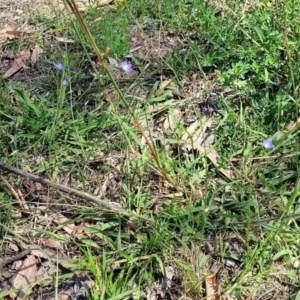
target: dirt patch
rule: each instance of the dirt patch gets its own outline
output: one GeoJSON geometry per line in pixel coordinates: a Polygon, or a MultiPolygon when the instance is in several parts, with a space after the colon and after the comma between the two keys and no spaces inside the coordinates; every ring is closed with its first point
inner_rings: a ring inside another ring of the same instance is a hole
{"type": "Polygon", "coordinates": [[[185,40],[180,37],[180,36],[167,31],[156,31],[150,28],[141,28],[141,26],[133,26],[130,30],[131,41],[130,42],[131,48],[130,53],[137,53],[146,61],[154,59],[162,59],[168,54],[175,50],[180,50],[184,51],[185,44],[185,40]]]}

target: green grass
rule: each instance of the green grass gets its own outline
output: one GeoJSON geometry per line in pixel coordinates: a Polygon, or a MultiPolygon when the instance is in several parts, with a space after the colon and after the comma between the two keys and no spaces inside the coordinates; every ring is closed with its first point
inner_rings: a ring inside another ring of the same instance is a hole
{"type": "MultiPolygon", "coordinates": [[[[205,1],[136,1],[125,1],[108,11],[91,7],[83,16],[100,50],[111,49],[108,56],[121,62],[126,55],[134,67],[137,74],[130,78],[109,66],[122,95],[120,95],[106,73],[98,73],[96,56],[75,20],[56,17],[53,23],[41,16],[35,21],[43,25],[44,35],[56,32],[73,39],[75,43],[53,43],[51,49],[45,48],[35,74],[28,85],[12,78],[1,83],[0,100],[0,153],[1,161],[49,178],[54,181],[65,182],[72,187],[92,194],[106,184],[104,200],[121,203],[131,214],[123,215],[107,212],[89,203],[54,193],[55,202],[61,202],[64,214],[75,222],[85,221],[92,225],[85,230],[93,233],[93,238],[70,238],[63,241],[66,247],[75,248],[81,259],[74,261],[73,269],[81,269],[89,271],[95,283],[89,294],[90,299],[143,299],[147,286],[152,287],[154,282],[163,272],[164,266],[172,265],[176,270],[171,293],[173,299],[205,299],[205,277],[217,270],[218,286],[222,299],[257,299],[265,293],[267,299],[295,299],[299,288],[299,273],[292,263],[299,258],[299,158],[298,125],[279,140],[274,138],[275,149],[266,151],[261,145],[262,139],[271,138],[278,131],[284,132],[288,125],[299,117],[299,58],[300,12],[296,1],[261,1],[248,6],[244,3],[222,3],[221,11],[205,1]],[[185,126],[176,120],[174,128],[168,132],[163,126],[163,118],[171,114],[176,107],[185,111],[185,100],[174,97],[171,90],[188,91],[194,83],[189,81],[193,74],[197,74],[197,81],[203,88],[199,101],[193,106],[200,123],[206,118],[200,104],[213,92],[218,94],[216,113],[212,114],[213,124],[207,135],[215,135],[214,148],[219,155],[219,168],[231,169],[235,176],[231,179],[225,178],[204,153],[181,149],[180,139],[186,131],[185,126]],[[163,56],[149,57],[140,48],[130,54],[132,35],[136,27],[153,46],[157,38],[164,45],[163,33],[169,30],[171,36],[184,40],[184,52],[177,48],[163,56]],[[126,103],[144,128],[149,128],[149,137],[155,148],[156,159],[141,138],[138,126],[134,122],[126,103]],[[160,96],[157,92],[161,81],[171,78],[173,82],[160,96]],[[52,63],[60,61],[66,66],[64,71],[55,70],[52,63]],[[181,192],[175,191],[163,172],[167,174],[181,192]],[[64,78],[70,80],[70,86],[61,85],[64,78]],[[111,104],[106,95],[113,99],[111,104]]],[[[2,182],[0,188],[1,206],[5,213],[0,215],[0,234],[4,237],[14,233],[12,212],[19,208],[2,182]]],[[[38,235],[58,238],[62,229],[53,224],[38,235]]],[[[17,228],[27,228],[31,216],[24,215],[17,228]]]]}

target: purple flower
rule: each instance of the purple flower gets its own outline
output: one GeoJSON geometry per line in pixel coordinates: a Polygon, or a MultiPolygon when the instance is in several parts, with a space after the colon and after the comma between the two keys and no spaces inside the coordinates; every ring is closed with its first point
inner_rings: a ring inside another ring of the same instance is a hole
{"type": "Polygon", "coordinates": [[[66,68],[61,64],[63,63],[57,62],[59,63],[54,63],[54,67],[58,70],[63,70],[66,68]]]}
{"type": "Polygon", "coordinates": [[[69,83],[68,79],[64,79],[63,78],[62,83],[64,86],[68,86],[69,84],[69,83]]]}
{"type": "Polygon", "coordinates": [[[132,71],[132,64],[125,60],[121,62],[120,61],[120,66],[123,70],[123,71],[127,72],[127,73],[132,71]]]}
{"type": "Polygon", "coordinates": [[[274,148],[274,144],[273,144],[272,140],[268,139],[267,140],[263,140],[261,144],[265,149],[272,149],[274,148]]]}

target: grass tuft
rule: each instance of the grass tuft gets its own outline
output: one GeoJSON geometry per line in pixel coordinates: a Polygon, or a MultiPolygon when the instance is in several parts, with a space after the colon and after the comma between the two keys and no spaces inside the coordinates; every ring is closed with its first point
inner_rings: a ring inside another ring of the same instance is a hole
{"type": "MultiPolygon", "coordinates": [[[[53,38],[50,44],[37,35],[35,42],[44,50],[36,64],[28,62],[31,70],[24,68],[8,79],[2,79],[0,93],[0,124],[2,131],[0,142],[1,165],[5,163],[34,174],[49,178],[53,183],[42,189],[27,180],[15,179],[3,171],[3,176],[23,195],[30,211],[23,211],[4,183],[0,183],[0,204],[3,212],[0,216],[0,235],[3,239],[2,248],[11,240],[37,244],[46,239],[52,239],[61,245],[64,253],[69,253],[69,264],[61,274],[58,268],[50,281],[58,294],[64,280],[86,274],[92,283],[88,289],[88,299],[149,299],[152,291],[157,299],[204,299],[208,297],[205,282],[215,274],[215,292],[223,299],[298,299],[299,237],[299,119],[299,37],[300,11],[295,1],[248,1],[242,2],[193,0],[189,1],[120,1],[102,8],[92,4],[84,13],[79,12],[73,0],[66,0],[67,15],[57,12],[52,20],[39,13],[34,19],[36,26],[41,26],[41,36],[53,38]],[[166,280],[166,267],[172,268],[175,274],[164,292],[160,283],[166,280]],[[52,220],[45,226],[38,220],[46,215],[52,220]],[[65,216],[64,223],[53,217],[54,212],[65,216]],[[73,188],[66,194],[59,190],[59,185],[73,188]],[[66,224],[77,229],[70,233],[66,224]],[[266,148],[264,140],[270,142],[266,148]]],[[[21,49],[30,47],[34,37],[11,40],[1,47],[19,53],[21,49]]],[[[4,73],[12,62],[2,57],[2,66],[4,73]]],[[[29,287],[34,293],[41,284],[37,283],[29,287]]]]}

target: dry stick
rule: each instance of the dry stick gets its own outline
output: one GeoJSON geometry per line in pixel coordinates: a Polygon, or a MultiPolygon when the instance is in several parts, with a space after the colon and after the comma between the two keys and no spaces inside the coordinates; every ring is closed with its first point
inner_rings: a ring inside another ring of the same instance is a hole
{"type": "Polygon", "coordinates": [[[23,211],[25,211],[29,209],[25,201],[22,201],[19,195],[8,181],[2,176],[1,177],[1,178],[4,182],[13,195],[16,199],[20,206],[23,211]]]}
{"type": "Polygon", "coordinates": [[[52,187],[69,194],[73,194],[87,200],[89,200],[96,204],[97,204],[109,210],[120,213],[129,215],[130,213],[124,209],[115,207],[105,201],[101,200],[97,197],[91,195],[87,193],[79,191],[69,187],[63,186],[59,184],[52,182],[49,180],[45,178],[38,176],[34,175],[30,173],[19,169],[3,163],[0,163],[0,169],[4,170],[17,175],[21,176],[25,178],[41,184],[45,186],[49,186],[52,187]]]}
{"type": "Polygon", "coordinates": [[[3,267],[16,261],[19,260],[29,254],[30,254],[31,250],[32,249],[27,249],[23,251],[10,258],[7,258],[0,262],[0,271],[2,268],[3,267]]]}

